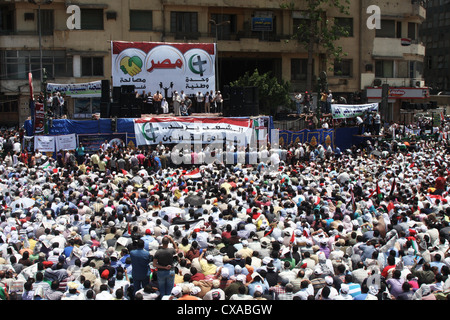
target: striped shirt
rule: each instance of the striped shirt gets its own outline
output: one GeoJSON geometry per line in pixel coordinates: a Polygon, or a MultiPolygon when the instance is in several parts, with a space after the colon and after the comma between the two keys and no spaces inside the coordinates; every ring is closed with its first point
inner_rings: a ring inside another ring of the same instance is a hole
{"type": "Polygon", "coordinates": [[[349,293],[347,293],[353,297],[353,298],[358,295],[361,294],[361,288],[360,284],[356,283],[349,283],[347,284],[349,287],[349,293]]]}

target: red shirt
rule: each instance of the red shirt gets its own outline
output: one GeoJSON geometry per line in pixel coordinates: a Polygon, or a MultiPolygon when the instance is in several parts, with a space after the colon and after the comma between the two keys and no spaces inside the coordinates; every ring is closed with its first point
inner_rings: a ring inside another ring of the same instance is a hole
{"type": "Polygon", "coordinates": [[[387,278],[388,273],[390,269],[395,268],[395,265],[390,265],[386,266],[383,270],[381,274],[384,278],[387,278]]]}
{"type": "Polygon", "coordinates": [[[439,190],[445,190],[446,188],[445,189],[446,183],[446,179],[444,177],[440,176],[436,179],[435,184],[435,188],[439,190]]]}
{"type": "Polygon", "coordinates": [[[203,273],[199,272],[198,272],[194,275],[192,275],[191,280],[192,281],[198,281],[203,280],[205,279],[205,275],[203,273]]]}

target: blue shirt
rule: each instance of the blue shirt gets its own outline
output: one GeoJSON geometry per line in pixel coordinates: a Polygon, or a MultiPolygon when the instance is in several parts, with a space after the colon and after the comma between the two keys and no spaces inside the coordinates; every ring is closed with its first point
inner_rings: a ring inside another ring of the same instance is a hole
{"type": "Polygon", "coordinates": [[[153,237],[150,235],[145,235],[142,237],[141,238],[144,242],[144,249],[148,251],[149,251],[149,245],[153,240],[154,242],[154,237],[153,237]]]}
{"type": "Polygon", "coordinates": [[[432,261],[434,262],[430,262],[430,267],[436,266],[438,269],[439,274],[441,271],[442,266],[445,265],[443,262],[437,261],[432,261]]]}
{"type": "Polygon", "coordinates": [[[130,252],[131,261],[132,267],[132,275],[133,279],[139,280],[144,279],[150,274],[150,268],[151,258],[149,252],[143,249],[135,249],[130,252]]]}

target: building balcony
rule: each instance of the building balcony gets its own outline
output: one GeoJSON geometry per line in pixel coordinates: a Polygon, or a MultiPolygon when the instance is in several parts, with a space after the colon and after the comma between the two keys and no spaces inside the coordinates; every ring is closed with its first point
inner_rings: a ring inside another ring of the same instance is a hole
{"type": "Polygon", "coordinates": [[[381,13],[382,17],[403,18],[407,18],[412,20],[423,21],[426,19],[426,10],[424,6],[423,0],[398,0],[394,2],[388,2],[384,0],[366,0],[367,4],[372,5],[376,5],[381,8],[381,13]]]}
{"type": "Polygon", "coordinates": [[[380,87],[384,84],[388,84],[391,87],[399,87],[403,88],[408,87],[422,88],[425,87],[425,82],[423,78],[389,78],[375,77],[375,74],[371,73],[361,73],[361,83],[360,90],[369,87],[380,87]]]}
{"type": "Polygon", "coordinates": [[[421,0],[411,0],[412,11],[411,16],[415,17],[419,17],[422,21],[426,19],[426,10],[423,3],[425,1],[421,0]]]}
{"type": "Polygon", "coordinates": [[[416,40],[412,40],[410,45],[404,46],[402,44],[402,40],[398,38],[379,38],[375,37],[373,45],[372,58],[395,58],[397,59],[402,58],[405,56],[419,56],[423,58],[425,55],[425,46],[421,43],[416,40]]]}

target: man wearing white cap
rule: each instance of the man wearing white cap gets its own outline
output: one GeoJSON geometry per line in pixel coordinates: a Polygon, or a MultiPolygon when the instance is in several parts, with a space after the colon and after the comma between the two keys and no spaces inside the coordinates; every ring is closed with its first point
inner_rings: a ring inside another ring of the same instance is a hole
{"type": "MultiPolygon", "coordinates": [[[[329,299],[333,299],[334,297],[338,296],[339,293],[333,285],[334,281],[332,277],[330,276],[326,276],[325,278],[326,288],[327,286],[330,290],[330,293],[328,297],[329,299]]],[[[322,293],[323,288],[320,288],[317,293],[315,297],[316,300],[320,300],[319,299],[322,293]]]]}
{"type": "Polygon", "coordinates": [[[339,291],[339,294],[332,299],[334,300],[353,300],[353,298],[349,293],[349,286],[346,284],[341,284],[341,287],[339,291]]]}

